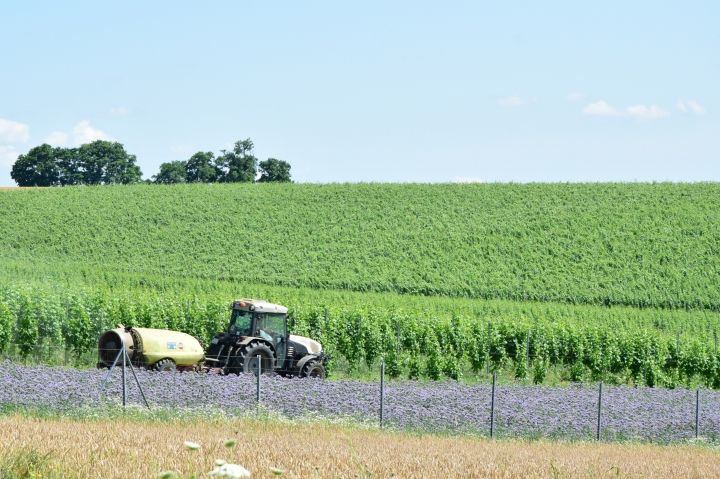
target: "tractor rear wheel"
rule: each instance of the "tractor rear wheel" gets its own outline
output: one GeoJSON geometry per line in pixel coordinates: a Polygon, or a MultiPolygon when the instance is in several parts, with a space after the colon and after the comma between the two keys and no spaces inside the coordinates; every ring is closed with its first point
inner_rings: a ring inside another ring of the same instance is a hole
{"type": "Polygon", "coordinates": [[[325,379],[326,375],[325,369],[321,362],[316,360],[310,360],[303,366],[300,372],[299,376],[305,378],[309,377],[314,378],[325,379]]]}
{"type": "Polygon", "coordinates": [[[258,371],[258,356],[260,356],[260,373],[264,375],[273,375],[275,366],[275,360],[273,352],[267,345],[257,342],[252,342],[236,351],[234,372],[238,373],[252,373],[257,375],[258,371]]]}
{"type": "Polygon", "coordinates": [[[175,372],[177,369],[175,363],[172,359],[167,358],[159,361],[154,364],[153,369],[157,371],[175,372]]]}

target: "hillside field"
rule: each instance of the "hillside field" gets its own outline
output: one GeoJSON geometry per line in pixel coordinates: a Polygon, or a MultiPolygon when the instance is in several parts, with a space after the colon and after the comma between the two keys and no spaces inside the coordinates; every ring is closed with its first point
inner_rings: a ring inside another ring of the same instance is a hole
{"type": "Polygon", "coordinates": [[[713,310],[720,308],[720,185],[710,183],[688,184],[599,184],[297,184],[137,186],[58,188],[13,191],[0,195],[0,254],[7,259],[29,259],[50,264],[91,267],[103,270],[224,280],[267,285],[440,296],[651,307],[697,307],[713,310]]]}
{"type": "Polygon", "coordinates": [[[382,357],[396,374],[456,378],[462,370],[484,371],[508,367],[517,377],[545,378],[547,366],[559,365],[569,379],[593,378],[667,385],[700,383],[720,387],[717,335],[720,322],[720,222],[720,186],[712,183],[664,184],[351,184],[116,186],[33,189],[2,192],[0,199],[0,345],[14,343],[27,353],[31,344],[63,344],[76,351],[92,349],[99,330],[118,323],[182,329],[206,339],[225,324],[230,299],[253,295],[288,305],[298,320],[296,331],[317,337],[330,349],[351,362],[361,360],[370,365],[382,357]]]}

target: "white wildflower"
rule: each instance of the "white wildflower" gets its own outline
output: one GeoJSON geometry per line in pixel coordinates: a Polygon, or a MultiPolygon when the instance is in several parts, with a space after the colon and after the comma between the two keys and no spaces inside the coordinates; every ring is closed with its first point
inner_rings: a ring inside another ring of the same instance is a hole
{"type": "Polygon", "coordinates": [[[188,441],[185,441],[184,443],[185,447],[186,447],[191,450],[196,450],[200,449],[201,446],[199,444],[188,441]]]}
{"type": "Polygon", "coordinates": [[[251,477],[250,472],[243,467],[239,465],[233,464],[226,464],[217,467],[208,473],[209,476],[213,476],[224,477],[233,479],[237,479],[245,477],[251,477]]]}

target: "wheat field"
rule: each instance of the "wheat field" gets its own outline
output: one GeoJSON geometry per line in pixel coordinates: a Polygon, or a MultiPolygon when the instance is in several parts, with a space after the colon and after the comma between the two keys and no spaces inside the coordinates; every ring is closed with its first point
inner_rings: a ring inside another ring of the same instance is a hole
{"type": "Polygon", "coordinates": [[[192,473],[203,475],[211,469],[216,458],[242,465],[252,472],[252,477],[273,477],[270,467],[286,470],[282,477],[307,478],[401,477],[406,478],[449,477],[471,478],[596,477],[655,478],[664,477],[707,478],[720,476],[720,452],[711,449],[689,445],[668,447],[634,444],[567,443],[544,441],[494,441],[483,439],[409,435],[324,424],[290,424],[267,421],[240,421],[203,420],[174,422],[143,422],[138,420],[86,421],[8,416],[0,418],[0,458],[6,470],[4,477],[76,477],[129,478],[154,477],[158,472],[172,470],[187,478],[192,473]],[[46,456],[44,462],[26,471],[26,476],[10,474],[7,468],[12,459],[24,455],[46,456]],[[237,438],[237,445],[228,450],[222,443],[229,438],[237,438]],[[189,450],[183,444],[186,440],[201,445],[200,450],[189,450]]]}

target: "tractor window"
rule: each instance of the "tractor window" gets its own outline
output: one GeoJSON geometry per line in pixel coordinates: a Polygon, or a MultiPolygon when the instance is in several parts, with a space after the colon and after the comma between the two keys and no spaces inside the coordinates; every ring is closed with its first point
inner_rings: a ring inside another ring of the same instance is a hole
{"type": "Polygon", "coordinates": [[[279,314],[258,313],[257,317],[259,334],[264,337],[263,332],[271,337],[285,337],[285,315],[279,314]]]}
{"type": "Polygon", "coordinates": [[[257,313],[256,317],[257,321],[257,328],[256,335],[272,343],[275,351],[276,358],[278,358],[278,367],[282,367],[286,354],[286,331],[285,314],[257,313]]]}
{"type": "Polygon", "coordinates": [[[233,310],[230,323],[230,327],[229,329],[231,333],[235,333],[244,336],[252,336],[251,327],[251,321],[252,317],[250,312],[245,311],[233,310]]]}

